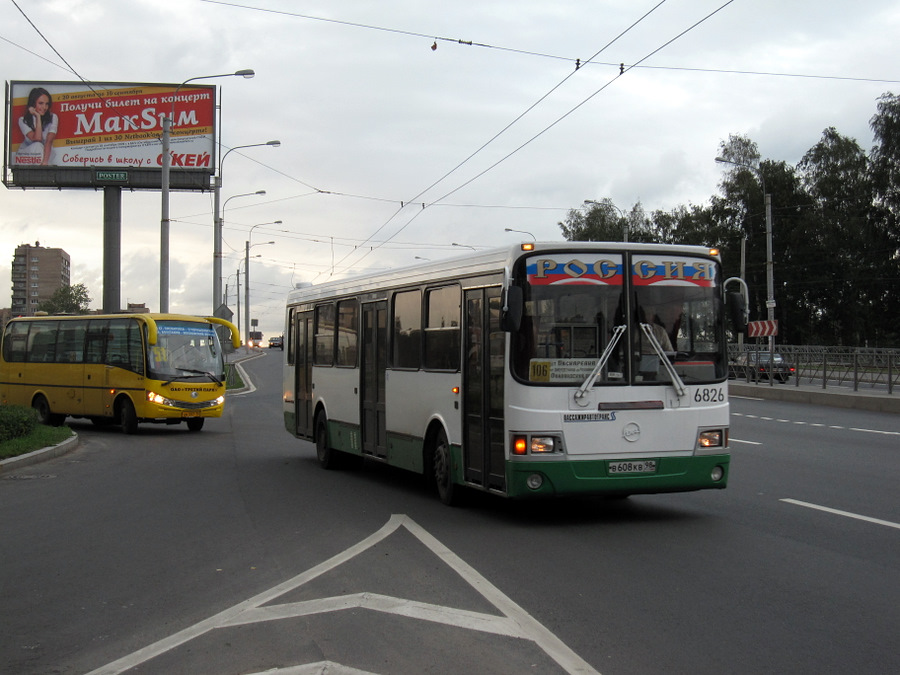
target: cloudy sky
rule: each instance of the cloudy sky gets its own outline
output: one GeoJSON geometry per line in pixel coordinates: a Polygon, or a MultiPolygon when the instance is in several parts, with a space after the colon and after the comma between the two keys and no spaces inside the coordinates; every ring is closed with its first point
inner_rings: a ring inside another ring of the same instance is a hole
{"type": "MultiPolygon", "coordinates": [[[[232,151],[224,165],[222,200],[263,189],[267,195],[230,199],[225,214],[223,273],[234,309],[235,275],[252,227],[251,313],[267,336],[281,332],[284,295],[297,282],[320,282],[335,276],[452,257],[522,239],[560,240],[559,222],[586,199],[612,198],[621,209],[640,201],[647,210],[705,203],[717,190],[723,171],[714,161],[719,144],[734,132],[756,140],[764,158],[796,163],[830,125],[871,149],[870,121],[881,93],[900,90],[900,5],[895,1],[785,0],[440,0],[317,0],[0,0],[0,60],[5,80],[181,83],[190,78],[254,68],[254,79],[217,78],[222,110],[221,140],[224,148],[281,140],[280,148],[260,147],[232,151]]],[[[9,280],[13,248],[23,242],[63,248],[72,256],[73,283],[85,283],[99,308],[102,296],[103,192],[0,189],[0,279],[9,280]]],[[[170,310],[206,314],[212,310],[213,206],[209,193],[172,193],[170,310]]],[[[159,308],[159,192],[123,193],[122,300],[159,308]]]]}

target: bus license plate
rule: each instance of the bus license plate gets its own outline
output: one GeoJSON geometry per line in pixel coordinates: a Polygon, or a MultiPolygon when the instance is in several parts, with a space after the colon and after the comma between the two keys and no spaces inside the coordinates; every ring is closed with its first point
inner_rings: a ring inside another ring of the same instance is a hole
{"type": "Polygon", "coordinates": [[[201,415],[200,411],[182,411],[182,415],[181,413],[182,418],[191,418],[200,417],[201,415]]]}
{"type": "Polygon", "coordinates": [[[609,462],[608,467],[608,472],[610,475],[615,474],[638,473],[656,473],[656,460],[637,460],[635,461],[621,461],[609,462]]]}

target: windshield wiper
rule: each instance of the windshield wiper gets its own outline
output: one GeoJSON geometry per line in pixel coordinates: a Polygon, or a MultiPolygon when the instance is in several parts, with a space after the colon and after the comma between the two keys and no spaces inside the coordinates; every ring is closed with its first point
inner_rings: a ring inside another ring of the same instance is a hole
{"type": "Polygon", "coordinates": [[[646,323],[640,323],[641,328],[656,353],[660,358],[661,362],[666,369],[672,380],[672,383],[679,397],[684,396],[686,389],[685,384],[678,374],[655,336],[651,325],[646,323]]]}
{"type": "MultiPolygon", "coordinates": [[[[193,374],[194,375],[201,375],[209,378],[220,386],[223,384],[212,372],[180,367],[178,369],[184,372],[193,374]]],[[[186,377],[182,375],[177,375],[164,383],[166,385],[170,384],[180,377],[186,377]]]]}
{"type": "Polygon", "coordinates": [[[617,343],[626,329],[626,325],[616,325],[613,330],[613,335],[592,371],[580,388],[575,392],[574,396],[576,400],[582,399],[594,384],[598,376],[609,360],[617,343]]]}

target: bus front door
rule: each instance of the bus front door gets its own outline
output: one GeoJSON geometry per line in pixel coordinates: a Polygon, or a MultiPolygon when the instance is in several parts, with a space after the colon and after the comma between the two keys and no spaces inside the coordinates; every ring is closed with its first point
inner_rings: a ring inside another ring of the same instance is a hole
{"type": "Polygon", "coordinates": [[[313,434],[312,403],[312,339],[313,311],[296,312],[293,328],[294,334],[294,364],[295,380],[294,384],[295,402],[296,435],[307,438],[312,438],[313,434]]]}
{"type": "Polygon", "coordinates": [[[465,290],[465,361],[463,365],[463,407],[464,411],[463,438],[463,449],[466,481],[492,490],[505,491],[504,389],[505,335],[500,327],[501,297],[500,287],[465,290]]]}
{"type": "Polygon", "coordinates": [[[360,370],[362,453],[383,458],[387,457],[385,418],[387,312],[387,302],[382,301],[362,305],[362,322],[363,332],[362,359],[360,370]]]}

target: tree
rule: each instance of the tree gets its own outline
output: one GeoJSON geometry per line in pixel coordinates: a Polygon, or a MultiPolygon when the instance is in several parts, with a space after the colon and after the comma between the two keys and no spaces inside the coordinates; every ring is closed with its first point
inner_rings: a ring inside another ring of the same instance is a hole
{"type": "Polygon", "coordinates": [[[874,250],[875,237],[871,216],[872,191],[866,154],[854,139],[843,136],[830,126],[823,133],[821,140],[806,153],[798,165],[805,191],[812,201],[815,215],[813,227],[804,227],[803,236],[807,251],[803,277],[807,285],[805,300],[815,312],[810,317],[810,327],[821,335],[827,335],[831,343],[856,345],[875,340],[880,319],[875,312],[873,293],[879,296],[879,285],[872,283],[872,273],[882,266],[883,255],[874,250]]]}
{"type": "Polygon", "coordinates": [[[643,209],[639,203],[634,205],[630,213],[620,210],[611,199],[605,198],[598,202],[585,202],[591,206],[586,213],[583,209],[571,209],[564,223],[558,223],[566,239],[570,241],[623,241],[627,229],[629,241],[645,241],[641,232],[647,223],[643,209]]]}
{"type": "Polygon", "coordinates": [[[83,283],[61,287],[54,292],[50,299],[42,302],[38,305],[38,310],[53,314],[87,314],[89,310],[89,305],[92,300],[86,287],[83,283]]]}

